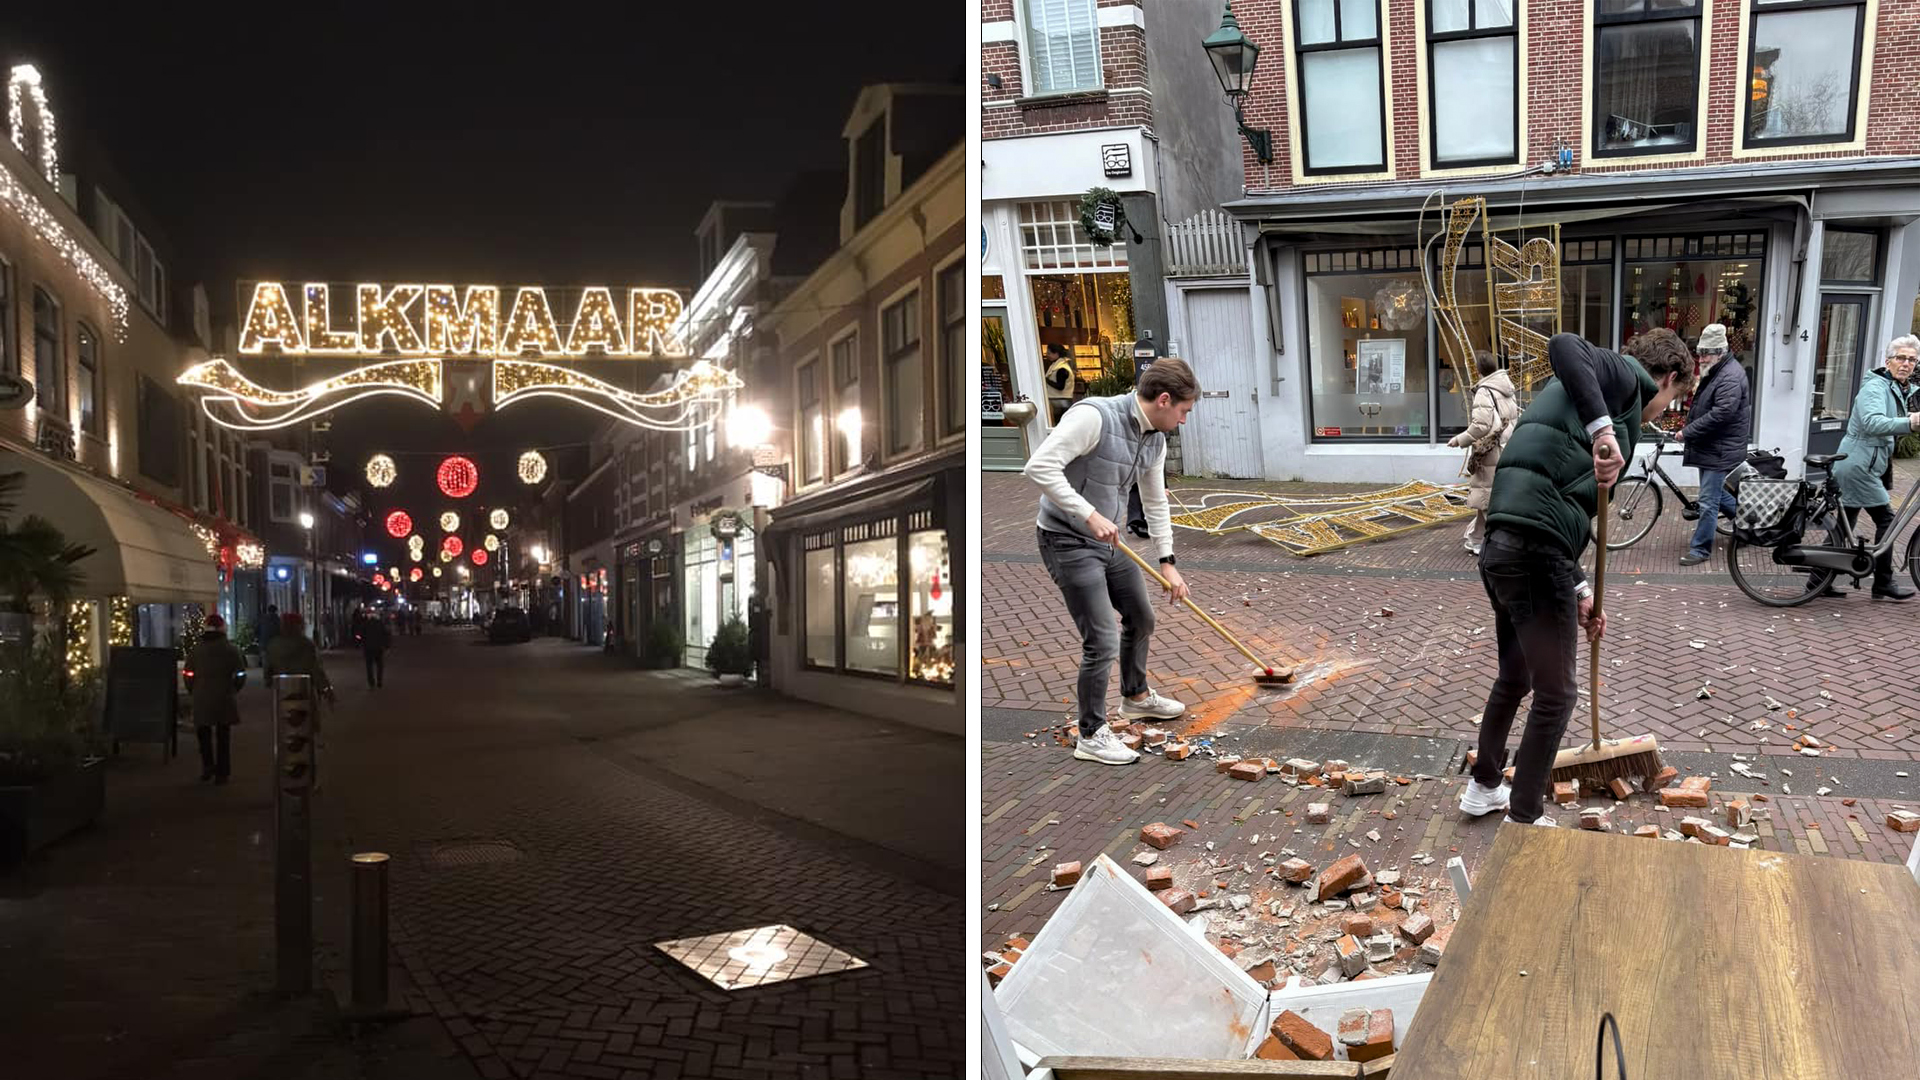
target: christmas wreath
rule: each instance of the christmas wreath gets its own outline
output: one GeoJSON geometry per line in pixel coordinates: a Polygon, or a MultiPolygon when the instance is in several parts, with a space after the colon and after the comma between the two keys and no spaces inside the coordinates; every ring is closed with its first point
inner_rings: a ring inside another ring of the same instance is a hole
{"type": "Polygon", "coordinates": [[[1094,245],[1103,247],[1112,245],[1118,237],[1120,228],[1126,223],[1126,216],[1119,196],[1113,190],[1102,187],[1095,187],[1088,190],[1081,198],[1079,205],[1080,222],[1094,245]]]}

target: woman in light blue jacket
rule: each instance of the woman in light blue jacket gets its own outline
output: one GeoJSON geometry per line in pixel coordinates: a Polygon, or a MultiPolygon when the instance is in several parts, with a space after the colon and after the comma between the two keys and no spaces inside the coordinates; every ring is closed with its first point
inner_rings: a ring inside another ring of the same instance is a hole
{"type": "MultiPolygon", "coordinates": [[[[1854,400],[1846,432],[1837,452],[1847,458],[1832,466],[1850,525],[1857,521],[1859,511],[1865,509],[1876,525],[1876,543],[1893,521],[1889,488],[1884,478],[1889,475],[1896,438],[1920,428],[1920,412],[1914,412],[1911,398],[1917,388],[1912,381],[1920,354],[1920,339],[1909,335],[1892,339],[1885,352],[1885,365],[1867,376],[1854,400]]],[[[1916,595],[1912,588],[1893,578],[1891,549],[1875,563],[1872,598],[1903,601],[1916,595]]]]}

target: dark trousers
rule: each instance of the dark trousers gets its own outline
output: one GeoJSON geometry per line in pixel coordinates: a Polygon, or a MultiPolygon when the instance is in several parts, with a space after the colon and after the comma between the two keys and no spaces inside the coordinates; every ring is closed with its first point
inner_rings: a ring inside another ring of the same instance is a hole
{"type": "Polygon", "coordinates": [[[1522,699],[1531,691],[1533,699],[1516,758],[1509,813],[1515,820],[1530,821],[1542,815],[1553,760],[1577,701],[1576,658],[1581,635],[1577,618],[1576,568],[1572,560],[1551,545],[1505,529],[1496,529],[1488,536],[1480,560],[1481,577],[1494,611],[1499,668],[1481,722],[1474,780],[1489,787],[1499,784],[1507,756],[1507,739],[1522,699]]]}
{"type": "MultiPolygon", "coordinates": [[[[1860,512],[1863,508],[1876,526],[1874,542],[1879,543],[1896,516],[1890,505],[1879,505],[1866,507],[1847,507],[1846,511],[1850,529],[1857,523],[1860,512]]],[[[1893,583],[1892,553],[1890,549],[1876,560],[1874,566],[1874,587],[1885,588],[1893,583]]]]}
{"type": "Polygon", "coordinates": [[[1144,511],[1137,484],[1130,487],[1127,520],[1125,524],[1130,527],[1137,525],[1144,527],[1146,522],[1144,511]]]}
{"type": "Polygon", "coordinates": [[[195,729],[204,774],[210,774],[218,778],[227,778],[230,774],[230,725],[196,725],[195,729]]]}
{"type": "Polygon", "coordinates": [[[363,650],[365,659],[368,685],[373,688],[384,684],[384,650],[376,649],[363,650]]]}
{"type": "Polygon", "coordinates": [[[1130,697],[1147,691],[1146,659],[1156,619],[1142,572],[1116,548],[1075,534],[1036,530],[1040,551],[1048,573],[1058,587],[1084,644],[1077,686],[1079,732],[1090,737],[1106,722],[1106,689],[1115,660],[1120,662],[1122,695],[1130,697]],[[1121,628],[1115,632],[1114,613],[1120,614],[1121,628]]]}

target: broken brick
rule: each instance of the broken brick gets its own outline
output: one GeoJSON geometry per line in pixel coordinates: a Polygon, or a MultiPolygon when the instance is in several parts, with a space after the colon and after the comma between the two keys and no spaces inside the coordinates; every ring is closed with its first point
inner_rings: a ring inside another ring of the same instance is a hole
{"type": "Polygon", "coordinates": [[[1011,964],[1001,963],[988,968],[986,972],[990,985],[997,985],[1011,970],[1011,964]]]}
{"type": "Polygon", "coordinates": [[[1697,791],[1703,793],[1711,792],[1712,779],[1705,776],[1690,776],[1681,781],[1680,786],[1681,790],[1697,791]]]}
{"type": "Polygon", "coordinates": [[[1332,1037],[1292,1010],[1285,1010],[1271,1025],[1271,1033],[1280,1039],[1286,1046],[1303,1059],[1325,1061],[1332,1060],[1334,1051],[1332,1037]]]}
{"type": "Polygon", "coordinates": [[[1311,864],[1300,858],[1292,858],[1279,865],[1283,878],[1290,883],[1303,884],[1313,876],[1314,870],[1311,864]]]}
{"type": "Polygon", "coordinates": [[[1336,943],[1336,953],[1341,972],[1349,978],[1368,968],[1368,956],[1358,940],[1351,935],[1342,935],[1336,943]]]}
{"type": "Polygon", "coordinates": [[[1216,773],[1225,774],[1241,760],[1238,755],[1219,755],[1216,759],[1216,773]]]}
{"type": "Polygon", "coordinates": [[[1307,819],[1310,824],[1325,824],[1330,822],[1330,803],[1310,803],[1307,808],[1307,819]]]}
{"type": "Polygon", "coordinates": [[[1196,898],[1188,891],[1177,889],[1168,889],[1155,894],[1161,902],[1177,915],[1183,915],[1193,911],[1197,903],[1196,898]]]}
{"type": "Polygon", "coordinates": [[[1152,729],[1144,732],[1144,741],[1146,746],[1159,746],[1165,744],[1169,741],[1169,733],[1162,729],[1152,729]]]}
{"type": "Polygon", "coordinates": [[[1665,766],[1656,773],[1645,780],[1644,786],[1647,791],[1652,792],[1665,788],[1674,782],[1678,777],[1678,770],[1671,766],[1665,766]]]}
{"type": "Polygon", "coordinates": [[[1618,800],[1624,801],[1630,798],[1632,791],[1631,785],[1625,779],[1616,777],[1609,781],[1607,785],[1609,792],[1618,800]]]}
{"type": "Polygon", "coordinates": [[[1400,925],[1399,930],[1402,936],[1415,945],[1423,944],[1434,932],[1435,928],[1431,918],[1426,913],[1418,913],[1409,917],[1400,925]]]}
{"type": "Polygon", "coordinates": [[[1191,819],[1183,819],[1181,823],[1189,829],[1197,829],[1200,827],[1198,822],[1191,819]]]}
{"type": "Polygon", "coordinates": [[[1299,1060],[1299,1056],[1275,1035],[1270,1034],[1262,1043],[1256,1051],[1256,1058],[1271,1060],[1299,1060]]]}
{"type": "Polygon", "coordinates": [[[1319,762],[1296,758],[1283,763],[1281,771],[1284,775],[1288,775],[1298,778],[1303,778],[1317,773],[1319,769],[1319,762]]]}
{"type": "Polygon", "coordinates": [[[1349,774],[1344,784],[1344,793],[1350,797],[1385,793],[1386,781],[1384,775],[1380,774],[1369,775],[1349,774]]]}
{"type": "Polygon", "coordinates": [[[1764,803],[1769,801],[1769,797],[1765,794],[1756,794],[1752,796],[1752,801],[1756,803],[1764,803]]]}
{"type": "Polygon", "coordinates": [[[1897,832],[1906,833],[1920,831],[1920,815],[1908,810],[1901,809],[1888,812],[1886,821],[1887,827],[1897,832]]]}
{"type": "Polygon", "coordinates": [[[1082,862],[1074,861],[1055,865],[1052,871],[1051,883],[1055,886],[1062,887],[1072,886],[1081,878],[1083,870],[1082,862]]]}
{"type": "Polygon", "coordinates": [[[1682,819],[1678,829],[1684,836],[1697,837],[1705,840],[1704,834],[1706,829],[1712,826],[1712,822],[1707,819],[1691,816],[1682,819]]]}
{"type": "Polygon", "coordinates": [[[1350,769],[1349,763],[1343,760],[1335,759],[1330,759],[1324,763],[1322,771],[1329,774],[1336,773],[1344,773],[1350,769]]]}
{"type": "Polygon", "coordinates": [[[1454,928],[1450,925],[1437,929],[1420,947],[1418,958],[1421,962],[1430,965],[1437,965],[1442,959],[1446,945],[1454,928]]]}
{"type": "Polygon", "coordinates": [[[1137,752],[1142,748],[1143,740],[1141,736],[1134,734],[1128,734],[1121,736],[1120,741],[1126,748],[1137,752]]]}
{"type": "Polygon", "coordinates": [[[1358,1045],[1347,1043],[1347,1056],[1350,1061],[1365,1062],[1384,1057],[1394,1052],[1394,1023],[1391,1009],[1375,1009],[1369,1013],[1364,1040],[1358,1045]]]}
{"type": "Polygon", "coordinates": [[[1702,832],[1701,839],[1706,843],[1721,846],[1729,846],[1732,834],[1716,825],[1708,825],[1702,832]]]}
{"type": "Polygon", "coordinates": [[[1348,855],[1331,864],[1321,871],[1316,881],[1315,898],[1323,901],[1341,893],[1367,875],[1367,869],[1359,855],[1348,855]]]}
{"type": "Polygon", "coordinates": [[[1246,974],[1256,982],[1265,983],[1274,980],[1278,974],[1273,961],[1267,960],[1246,969],[1246,974]]]}
{"type": "Polygon", "coordinates": [[[1241,761],[1233,765],[1228,771],[1228,775],[1235,779],[1245,781],[1258,781],[1267,774],[1263,763],[1256,761],[1241,761]]]}
{"type": "Polygon", "coordinates": [[[1403,902],[1402,894],[1393,888],[1383,888],[1380,899],[1382,906],[1391,909],[1400,909],[1403,902]]]}
{"type": "Polygon", "coordinates": [[[1644,838],[1659,838],[1661,834],[1660,826],[1650,824],[1638,827],[1634,831],[1633,836],[1644,838]]]}
{"type": "Polygon", "coordinates": [[[1581,811],[1579,818],[1579,824],[1582,829],[1594,831],[1611,831],[1610,813],[1607,809],[1598,807],[1589,807],[1581,811]]]}
{"type": "Polygon", "coordinates": [[[1661,805],[1670,808],[1706,808],[1710,802],[1707,792],[1682,788],[1665,788],[1658,792],[1661,805]]]}
{"type": "Polygon", "coordinates": [[[1184,831],[1157,821],[1142,828],[1139,839],[1158,850],[1166,850],[1179,840],[1184,835],[1184,831]]]}
{"type": "Polygon", "coordinates": [[[1175,761],[1182,761],[1190,757],[1193,749],[1191,745],[1183,741],[1167,742],[1162,755],[1168,760],[1175,761]]]}
{"type": "Polygon", "coordinates": [[[1857,799],[1851,798],[1844,798],[1842,801],[1843,806],[1850,807],[1857,805],[1857,799]]]}
{"type": "Polygon", "coordinates": [[[1564,806],[1578,800],[1577,785],[1572,782],[1555,782],[1552,787],[1552,802],[1564,806]]]}
{"type": "Polygon", "coordinates": [[[1723,807],[1728,825],[1737,828],[1751,823],[1752,817],[1750,805],[1746,800],[1735,799],[1727,802],[1723,807]]]}
{"type": "Polygon", "coordinates": [[[1342,925],[1343,932],[1356,938],[1364,938],[1370,936],[1373,932],[1373,920],[1369,917],[1362,915],[1349,915],[1343,920],[1342,925]]]}
{"type": "Polygon", "coordinates": [[[1151,891],[1158,891],[1173,888],[1173,877],[1171,869],[1167,867],[1154,866],[1147,869],[1144,881],[1145,887],[1151,891]]]}
{"type": "Polygon", "coordinates": [[[1348,1009],[1341,1014],[1337,1024],[1336,1037],[1342,1044],[1350,1047],[1363,1045],[1366,1041],[1369,1021],[1369,1012],[1365,1009],[1348,1009]]]}

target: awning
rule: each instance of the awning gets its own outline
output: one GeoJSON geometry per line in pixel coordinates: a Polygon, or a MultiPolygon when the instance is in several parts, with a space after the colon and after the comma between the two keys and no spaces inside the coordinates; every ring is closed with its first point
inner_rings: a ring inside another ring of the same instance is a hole
{"type": "Polygon", "coordinates": [[[0,472],[24,473],[11,520],[17,522],[32,514],[48,520],[72,542],[90,546],[96,552],[76,565],[84,576],[81,595],[97,597],[124,595],[136,603],[212,603],[218,599],[218,576],[214,560],[186,522],[158,506],[148,504],[116,485],[34,454],[0,448],[0,472]]]}
{"type": "Polygon", "coordinates": [[[857,484],[844,491],[829,491],[804,500],[798,500],[774,511],[767,531],[770,535],[783,532],[800,531],[842,522],[885,517],[894,512],[931,505],[935,477],[923,477],[875,493],[870,485],[857,484]]]}

